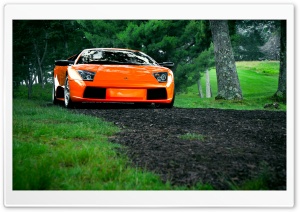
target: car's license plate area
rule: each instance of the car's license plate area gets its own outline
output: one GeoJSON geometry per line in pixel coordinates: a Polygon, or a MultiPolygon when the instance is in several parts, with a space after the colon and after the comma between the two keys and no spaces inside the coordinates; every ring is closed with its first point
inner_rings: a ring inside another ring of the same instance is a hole
{"type": "Polygon", "coordinates": [[[147,90],[145,89],[124,89],[108,88],[106,91],[106,99],[132,99],[141,100],[145,100],[147,95],[147,90]]]}

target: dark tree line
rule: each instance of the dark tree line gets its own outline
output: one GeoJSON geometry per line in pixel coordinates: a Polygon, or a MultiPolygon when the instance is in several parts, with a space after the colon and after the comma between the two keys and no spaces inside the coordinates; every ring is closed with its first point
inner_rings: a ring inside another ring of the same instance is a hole
{"type": "MultiPolygon", "coordinates": [[[[218,79],[218,98],[231,99],[241,99],[242,97],[237,76],[229,75],[227,73],[236,73],[234,60],[246,60],[279,59],[284,60],[283,53],[283,47],[279,57],[280,38],[285,39],[281,29],[280,21],[245,21],[220,21],[210,22],[206,20],[102,20],[95,21],[89,20],[82,21],[68,20],[14,20],[13,25],[13,78],[15,87],[21,84],[26,84],[28,88],[28,95],[30,99],[32,84],[39,83],[42,87],[47,83],[51,83],[54,60],[65,59],[74,54],[79,53],[83,48],[102,47],[112,47],[138,49],[148,54],[158,62],[171,61],[175,63],[174,71],[176,84],[176,91],[183,91],[189,86],[197,82],[203,73],[216,64],[218,79]],[[222,78],[232,79],[233,84],[226,84],[222,78]],[[224,38],[220,37],[220,32],[228,34],[224,38]],[[222,25],[224,30],[214,30],[222,25]],[[227,41],[223,48],[222,43],[226,37],[227,41]],[[215,58],[211,53],[215,47],[215,58]],[[226,53],[228,59],[223,60],[226,53]],[[228,94],[223,95],[224,91],[228,94]],[[226,51],[231,49],[230,53],[226,51]]],[[[281,81],[285,81],[285,72],[281,70],[281,81]]],[[[279,83],[281,87],[285,87],[284,83],[279,83]]],[[[279,93],[286,90],[281,88],[279,93]]],[[[283,61],[281,67],[286,65],[283,61]]]]}
{"type": "Polygon", "coordinates": [[[91,46],[90,42],[85,37],[80,25],[75,21],[54,21],[32,20],[21,21],[15,20],[13,23],[13,75],[14,87],[18,87],[21,83],[26,85],[28,88],[28,99],[31,95],[32,84],[40,84],[43,89],[45,84],[52,80],[52,74],[54,61],[59,58],[66,58],[78,51],[78,49],[86,48],[91,46]]]}

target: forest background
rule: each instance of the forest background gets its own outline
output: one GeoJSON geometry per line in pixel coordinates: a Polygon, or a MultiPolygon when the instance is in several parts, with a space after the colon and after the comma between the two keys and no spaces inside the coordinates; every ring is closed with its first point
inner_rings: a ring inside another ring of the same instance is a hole
{"type": "MultiPolygon", "coordinates": [[[[102,47],[127,48],[140,50],[151,56],[158,62],[173,61],[175,65],[172,69],[175,75],[176,93],[186,93],[189,87],[198,82],[199,97],[203,97],[200,77],[208,76],[207,72],[215,67],[214,46],[212,40],[211,26],[208,20],[14,20],[13,25],[13,83],[14,93],[23,85],[27,86],[29,100],[32,95],[32,85],[40,84],[42,88],[53,81],[53,75],[54,61],[60,59],[66,59],[71,56],[79,53],[86,48],[102,47]]],[[[228,26],[230,39],[235,61],[280,61],[280,49],[281,25],[279,20],[230,20],[228,26]]],[[[206,92],[206,97],[212,96],[211,92],[206,92]]]]}

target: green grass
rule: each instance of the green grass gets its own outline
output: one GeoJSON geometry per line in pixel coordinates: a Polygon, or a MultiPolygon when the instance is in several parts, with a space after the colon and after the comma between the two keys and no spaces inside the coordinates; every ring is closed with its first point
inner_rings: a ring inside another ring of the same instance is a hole
{"type": "MultiPolygon", "coordinates": [[[[196,108],[214,108],[227,109],[250,110],[263,110],[265,104],[274,102],[271,97],[274,95],[277,89],[278,81],[279,65],[278,61],[250,61],[246,62],[237,62],[236,64],[241,87],[244,99],[241,101],[215,100],[214,98],[218,93],[217,86],[216,69],[210,69],[211,90],[212,88],[213,98],[200,98],[198,94],[198,89],[196,84],[188,88],[188,92],[177,95],[175,101],[175,107],[196,108]]],[[[286,111],[286,105],[280,102],[279,110],[286,111]]],[[[205,80],[203,76],[202,81],[204,94],[205,92],[205,80]]]]}
{"type": "Polygon", "coordinates": [[[178,137],[181,138],[179,139],[190,141],[204,141],[204,136],[200,134],[192,133],[187,133],[178,137]]]}
{"type": "Polygon", "coordinates": [[[63,108],[56,106],[50,106],[46,104],[35,101],[27,101],[23,99],[15,99],[13,103],[13,189],[18,190],[90,190],[88,189],[102,190],[135,189],[135,190],[152,189],[170,189],[170,184],[163,184],[158,177],[153,174],[135,168],[131,168],[128,161],[125,156],[118,155],[116,150],[122,146],[108,142],[107,138],[120,130],[113,125],[99,119],[77,114],[73,114],[63,108]]]}

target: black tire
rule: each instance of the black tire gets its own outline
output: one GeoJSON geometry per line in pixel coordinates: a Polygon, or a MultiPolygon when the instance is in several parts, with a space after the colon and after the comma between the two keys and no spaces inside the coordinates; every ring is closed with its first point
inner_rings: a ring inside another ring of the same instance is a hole
{"type": "Polygon", "coordinates": [[[69,84],[68,75],[66,75],[65,83],[64,92],[64,104],[66,108],[73,108],[74,106],[74,104],[71,99],[70,94],[70,88],[69,84]]]}
{"type": "Polygon", "coordinates": [[[56,105],[57,103],[58,105],[58,101],[56,97],[55,88],[54,81],[53,83],[52,96],[52,103],[56,105]]]}

